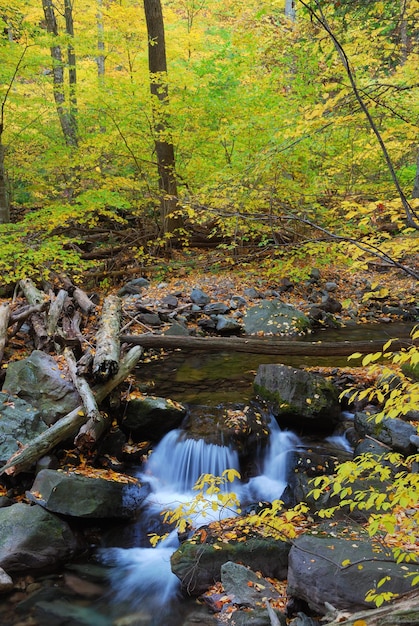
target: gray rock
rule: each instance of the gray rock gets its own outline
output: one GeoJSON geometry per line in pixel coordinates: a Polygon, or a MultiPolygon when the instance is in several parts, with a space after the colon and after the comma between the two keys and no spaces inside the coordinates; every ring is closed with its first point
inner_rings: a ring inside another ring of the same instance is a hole
{"type": "Polygon", "coordinates": [[[77,407],[81,402],[79,395],[74,386],[69,375],[60,369],[56,361],[49,355],[41,351],[35,350],[28,358],[10,363],[7,370],[3,391],[21,398],[39,410],[42,418],[49,426],[77,407]]]}
{"type": "Polygon", "coordinates": [[[6,393],[0,393],[0,463],[4,464],[13,454],[19,450],[19,444],[25,445],[48,428],[41,418],[41,413],[25,401],[16,396],[11,396],[6,393]]]}
{"type": "Polygon", "coordinates": [[[340,610],[349,609],[351,612],[376,605],[365,600],[368,591],[385,576],[391,577],[378,590],[382,592],[390,591],[397,594],[407,593],[411,588],[411,581],[408,573],[418,573],[418,565],[406,563],[396,564],[390,550],[386,549],[378,542],[372,542],[367,533],[358,525],[351,525],[346,522],[334,523],[321,526],[317,534],[304,534],[295,539],[289,555],[288,582],[288,595],[306,601],[311,609],[321,614],[326,613],[325,602],[340,610]]]}
{"type": "Polygon", "coordinates": [[[157,441],[166,433],[180,425],[186,413],[186,409],[180,404],[169,399],[161,398],[153,396],[144,396],[136,397],[132,394],[128,401],[121,425],[122,430],[126,432],[132,437],[134,441],[148,440],[157,441]]]}
{"type": "Polygon", "coordinates": [[[241,324],[235,319],[231,317],[228,317],[224,315],[217,315],[216,330],[220,333],[236,333],[241,332],[242,328],[241,324]]]}
{"type": "Polygon", "coordinates": [[[283,365],[271,364],[261,364],[258,369],[254,383],[254,387],[257,394],[272,403],[274,414],[279,418],[291,418],[297,422],[317,421],[320,427],[326,429],[338,422],[341,413],[337,391],[331,382],[321,376],[296,368],[283,365]]]}
{"type": "Polygon", "coordinates": [[[191,293],[190,296],[191,301],[195,304],[200,306],[204,306],[210,302],[211,298],[200,289],[198,288],[194,288],[191,293]]]}
{"type": "Polygon", "coordinates": [[[36,477],[31,489],[27,494],[28,498],[51,512],[78,518],[132,518],[149,492],[149,486],[144,487],[138,483],[129,484],[115,480],[108,480],[101,478],[84,476],[79,474],[46,469],[40,471],[36,477]]]}
{"type": "Polygon", "coordinates": [[[225,314],[229,312],[229,307],[223,303],[221,302],[214,302],[216,303],[212,303],[205,305],[203,310],[205,314],[210,315],[216,314],[215,315],[221,314],[221,315],[225,314]]]}
{"type": "Polygon", "coordinates": [[[296,335],[307,331],[310,327],[310,320],[304,313],[289,305],[278,300],[263,300],[257,305],[249,309],[243,319],[245,334],[254,334],[259,333],[290,336],[296,335]]]}
{"type": "Polygon", "coordinates": [[[368,435],[396,451],[406,455],[412,454],[415,450],[415,448],[410,440],[411,436],[417,434],[417,428],[411,424],[398,418],[385,418],[377,422],[374,417],[364,412],[357,412],[354,417],[354,424],[357,431],[363,437],[368,435]]]}
{"type": "Polygon", "coordinates": [[[286,578],[288,557],[290,546],[288,542],[266,538],[250,538],[242,542],[194,543],[194,539],[185,541],[171,557],[172,570],[180,579],[183,590],[189,595],[198,596],[209,588],[214,582],[221,580],[221,566],[228,561],[238,562],[249,567],[254,571],[261,571],[264,576],[281,579],[286,578]]]}
{"type": "Polygon", "coordinates": [[[332,282],[332,281],[330,282],[326,282],[325,287],[326,291],[329,292],[335,292],[338,286],[336,282],[332,282]]]}
{"type": "Polygon", "coordinates": [[[75,537],[67,523],[38,505],[32,506],[21,502],[0,510],[0,566],[8,572],[22,572],[53,567],[71,558],[79,547],[75,537]]]}
{"type": "Polygon", "coordinates": [[[265,579],[258,576],[250,569],[232,561],[228,561],[221,566],[221,581],[226,594],[232,596],[232,602],[237,605],[253,607],[260,603],[262,598],[279,599],[279,593],[271,583],[265,579]]]}
{"type": "Polygon", "coordinates": [[[1,568],[0,569],[0,593],[2,593],[7,592],[12,590],[14,585],[13,582],[12,578],[1,568]]]}

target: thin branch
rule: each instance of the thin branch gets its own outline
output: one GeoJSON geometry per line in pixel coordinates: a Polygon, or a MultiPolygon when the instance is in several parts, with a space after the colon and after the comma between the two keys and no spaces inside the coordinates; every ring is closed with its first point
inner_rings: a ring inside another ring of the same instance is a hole
{"type": "Polygon", "coordinates": [[[314,0],[320,11],[320,15],[315,12],[304,0],[300,0],[301,4],[308,10],[310,14],[320,25],[327,33],[333,42],[342,62],[348,77],[354,94],[358,103],[366,117],[371,128],[375,135],[380,146],[392,179],[403,205],[406,215],[408,225],[419,231],[419,216],[411,206],[406,197],[401,187],[385,144],[380,132],[367,107],[360,93],[347,55],[343,47],[331,29],[327,20],[318,4],[318,0],[314,0]]]}

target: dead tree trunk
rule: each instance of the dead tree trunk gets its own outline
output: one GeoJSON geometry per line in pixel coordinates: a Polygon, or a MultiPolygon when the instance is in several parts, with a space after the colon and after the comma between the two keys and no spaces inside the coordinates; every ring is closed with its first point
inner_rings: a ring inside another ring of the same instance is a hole
{"type": "MultiPolygon", "coordinates": [[[[45,313],[33,313],[31,316],[31,323],[35,336],[34,340],[36,349],[43,349],[47,344],[49,339],[46,327],[45,313]]],[[[22,279],[19,284],[29,304],[33,306],[37,306],[45,304],[48,298],[45,293],[37,289],[31,279],[22,279]]]]}
{"type": "Polygon", "coordinates": [[[111,295],[104,300],[99,328],[96,337],[96,351],[93,363],[93,375],[97,381],[104,381],[117,373],[119,364],[120,348],[119,336],[122,311],[121,299],[117,296],[111,295]]]}
{"type": "MultiPolygon", "coordinates": [[[[316,356],[348,356],[356,352],[366,354],[380,350],[384,344],[382,340],[328,342],[289,341],[267,337],[245,337],[241,338],[235,337],[224,338],[218,337],[193,337],[154,335],[149,333],[141,335],[120,335],[121,342],[131,344],[141,345],[145,348],[156,348],[210,351],[241,352],[258,354],[277,355],[316,356]]],[[[392,341],[392,350],[398,350],[412,344],[411,339],[392,341]]]]}
{"type": "Polygon", "coordinates": [[[5,346],[7,342],[7,331],[9,323],[10,315],[10,308],[9,303],[5,302],[0,304],[0,364],[3,357],[5,346]]]}
{"type": "MultiPolygon", "coordinates": [[[[4,473],[11,475],[15,475],[30,468],[37,460],[46,454],[63,441],[75,435],[86,419],[82,404],[73,410],[54,424],[47,430],[12,456],[0,470],[0,475],[4,473]]],[[[142,354],[143,350],[140,346],[136,346],[129,351],[121,362],[119,370],[116,376],[94,390],[96,401],[99,404],[109,395],[112,390],[122,383],[136,365],[142,354]]]]}

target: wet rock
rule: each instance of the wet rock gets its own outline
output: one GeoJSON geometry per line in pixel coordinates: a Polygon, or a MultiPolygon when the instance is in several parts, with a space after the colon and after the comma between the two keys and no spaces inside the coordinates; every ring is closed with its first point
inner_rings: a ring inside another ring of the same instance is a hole
{"type": "Polygon", "coordinates": [[[292,306],[277,300],[262,300],[259,304],[249,309],[246,313],[243,320],[246,334],[255,334],[259,333],[290,336],[299,334],[307,331],[310,327],[310,320],[305,314],[292,306]]]}
{"type": "Polygon", "coordinates": [[[259,366],[254,383],[255,393],[272,403],[274,413],[280,423],[297,425],[313,423],[324,432],[333,427],[339,420],[341,413],[337,391],[331,382],[319,375],[308,372],[304,370],[283,365],[269,364],[264,364],[259,366]]]}
{"type": "Polygon", "coordinates": [[[368,435],[373,437],[380,442],[394,450],[406,455],[412,454],[415,450],[411,442],[410,437],[417,434],[417,428],[411,424],[398,418],[387,418],[377,421],[370,414],[363,412],[356,412],[354,419],[354,425],[358,433],[362,436],[368,435]]]}
{"type": "Polygon", "coordinates": [[[228,561],[221,566],[221,580],[225,593],[231,596],[233,603],[240,606],[254,607],[261,603],[262,598],[271,599],[279,599],[279,594],[273,585],[250,569],[232,561],[228,561]]]}
{"type": "Polygon", "coordinates": [[[143,396],[136,393],[129,396],[121,425],[122,430],[131,436],[134,441],[140,441],[145,439],[155,441],[159,440],[164,434],[180,425],[186,413],[186,409],[180,404],[169,399],[161,398],[153,396],[143,396]]]}
{"type": "Polygon", "coordinates": [[[28,498],[51,512],[78,518],[132,518],[149,491],[149,487],[136,483],[121,482],[114,478],[109,480],[99,477],[91,477],[78,474],[52,470],[41,470],[35,479],[31,490],[27,494],[28,498]]]}
{"type": "Polygon", "coordinates": [[[13,589],[13,581],[11,577],[1,568],[0,569],[0,593],[8,592],[9,591],[13,589]]]}
{"type": "Polygon", "coordinates": [[[353,611],[375,606],[373,602],[369,602],[365,600],[368,591],[373,588],[374,584],[388,575],[389,579],[380,587],[380,592],[407,593],[411,588],[411,581],[407,574],[419,572],[417,564],[402,563],[397,565],[390,550],[386,549],[378,542],[373,542],[365,531],[358,525],[353,525],[343,522],[338,524],[334,523],[322,525],[317,534],[303,534],[295,539],[289,555],[288,582],[288,595],[305,600],[311,609],[321,614],[326,613],[325,602],[338,609],[346,609],[353,611]]]}
{"type": "Polygon", "coordinates": [[[5,380],[3,387],[3,391],[23,399],[40,411],[42,418],[46,424],[51,425],[78,406],[81,402],[80,397],[67,373],[59,368],[58,363],[49,355],[36,349],[28,358],[9,363],[5,380]]]}
{"type": "Polygon", "coordinates": [[[77,541],[68,524],[57,516],[47,511],[42,506],[17,503],[11,506],[0,509],[0,566],[8,572],[22,572],[53,567],[67,560],[74,555],[78,546],[77,541]]]}
{"type": "Polygon", "coordinates": [[[36,409],[25,401],[16,396],[12,396],[6,393],[0,393],[0,463],[4,464],[13,454],[19,450],[19,444],[25,445],[48,428],[41,418],[41,413],[36,409]]]}
{"type": "Polygon", "coordinates": [[[188,595],[197,596],[203,593],[216,581],[221,581],[221,568],[223,564],[229,561],[239,562],[255,571],[261,571],[264,576],[280,579],[285,579],[287,571],[287,563],[290,546],[287,542],[273,539],[251,537],[242,542],[219,542],[209,536],[207,541],[203,543],[194,538],[183,543],[171,557],[172,570],[181,581],[182,588],[188,595]]]}

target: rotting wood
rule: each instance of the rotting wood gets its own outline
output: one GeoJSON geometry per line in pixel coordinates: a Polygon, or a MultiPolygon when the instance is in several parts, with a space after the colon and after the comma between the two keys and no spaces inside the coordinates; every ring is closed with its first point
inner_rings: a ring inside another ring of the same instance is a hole
{"type": "Polygon", "coordinates": [[[9,323],[10,315],[10,306],[8,302],[4,302],[0,304],[0,363],[3,357],[4,351],[7,341],[7,331],[9,323]]]}
{"type": "Polygon", "coordinates": [[[72,380],[82,400],[87,421],[80,429],[74,440],[74,444],[81,449],[91,449],[97,442],[100,436],[103,434],[110,424],[110,418],[105,414],[100,412],[93,392],[85,378],[78,375],[77,368],[77,364],[73,352],[69,348],[65,348],[64,354],[72,380]]]}
{"type": "Polygon", "coordinates": [[[98,331],[96,337],[96,350],[93,362],[93,375],[97,381],[102,381],[106,380],[115,374],[118,369],[120,350],[120,344],[119,335],[121,322],[122,308],[121,299],[115,295],[109,295],[104,301],[98,331]]]}
{"type": "Polygon", "coordinates": [[[64,307],[65,302],[68,297],[67,291],[61,289],[55,298],[51,300],[51,302],[47,316],[47,332],[50,337],[57,333],[58,322],[64,307]]]}
{"type": "MultiPolygon", "coordinates": [[[[75,409],[59,420],[49,428],[13,455],[0,470],[0,475],[5,473],[9,475],[15,475],[30,468],[36,461],[46,454],[63,441],[74,436],[77,431],[86,420],[86,417],[82,405],[78,405],[75,409]]],[[[135,346],[129,351],[121,361],[119,369],[116,375],[105,383],[93,390],[98,405],[120,384],[124,381],[140,359],[144,349],[140,346],[135,346]]]]}
{"type": "MultiPolygon", "coordinates": [[[[34,339],[35,347],[38,349],[43,349],[48,344],[49,338],[46,326],[45,312],[34,312],[30,318],[31,324],[35,335],[34,339]]],[[[22,290],[28,303],[33,306],[37,305],[41,305],[48,301],[48,296],[37,288],[31,279],[22,279],[19,283],[20,287],[22,290]]]]}
{"type": "MultiPolygon", "coordinates": [[[[160,335],[147,333],[139,335],[120,335],[121,344],[141,345],[145,348],[181,349],[190,350],[238,352],[273,355],[320,356],[348,356],[356,352],[364,354],[381,350],[385,342],[381,340],[351,341],[331,342],[319,341],[283,340],[272,336],[258,337],[195,337],[160,335]]],[[[408,347],[413,344],[410,339],[400,339],[392,342],[391,349],[395,351],[408,347]]]]}
{"type": "Polygon", "coordinates": [[[73,285],[71,281],[68,278],[64,277],[61,279],[64,287],[77,303],[81,310],[87,315],[95,311],[96,305],[83,290],[73,285]]]}

